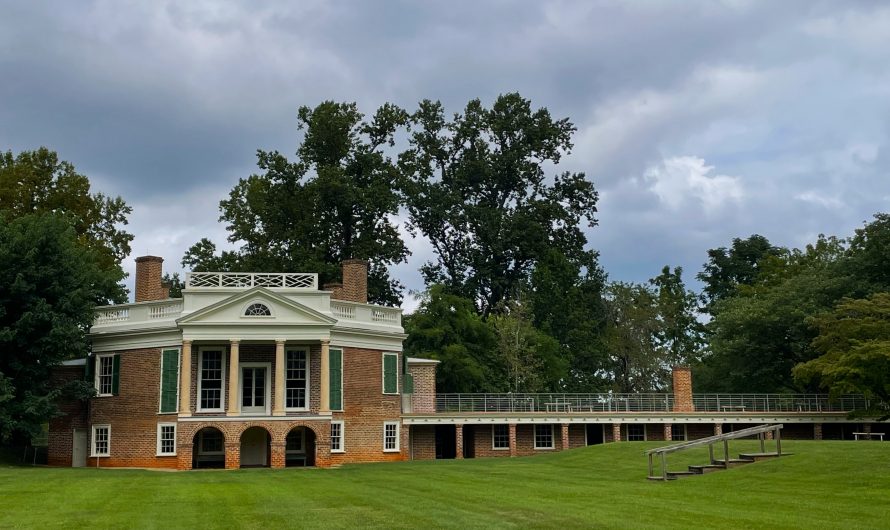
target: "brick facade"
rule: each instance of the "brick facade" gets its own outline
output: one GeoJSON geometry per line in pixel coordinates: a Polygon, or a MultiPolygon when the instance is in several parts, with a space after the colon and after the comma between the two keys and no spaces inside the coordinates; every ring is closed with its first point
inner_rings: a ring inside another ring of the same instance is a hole
{"type": "Polygon", "coordinates": [[[412,375],[414,383],[414,392],[411,397],[412,403],[412,411],[415,413],[436,413],[436,389],[435,384],[436,368],[436,364],[408,364],[408,373],[412,375]]]}
{"type": "MultiPolygon", "coordinates": [[[[49,423],[48,444],[48,466],[72,466],[73,434],[74,429],[88,429],[88,408],[85,402],[63,399],[58,401],[60,415],[51,419],[49,423]]],[[[84,366],[60,366],[53,370],[51,382],[53,387],[59,388],[71,381],[84,378],[84,366]]]]}

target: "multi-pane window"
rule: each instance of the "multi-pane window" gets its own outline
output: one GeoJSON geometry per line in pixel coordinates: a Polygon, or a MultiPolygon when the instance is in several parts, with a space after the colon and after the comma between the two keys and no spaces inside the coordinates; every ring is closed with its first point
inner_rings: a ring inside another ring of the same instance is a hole
{"type": "Polygon", "coordinates": [[[307,352],[304,350],[289,350],[286,356],[286,389],[285,396],[286,402],[285,407],[291,409],[303,409],[307,407],[307,389],[308,373],[307,352]]]}
{"type": "Polygon", "coordinates": [[[330,437],[331,441],[331,452],[344,452],[343,439],[343,429],[344,425],[342,421],[331,422],[331,433],[330,437]]]}
{"type": "Polygon", "coordinates": [[[245,311],[245,316],[271,316],[271,312],[269,308],[265,305],[261,303],[254,303],[247,307],[245,311]]]}
{"type": "Polygon", "coordinates": [[[212,428],[206,428],[199,431],[200,452],[204,454],[223,453],[223,435],[219,430],[212,428]]]}
{"type": "Polygon", "coordinates": [[[384,451],[394,452],[399,451],[399,422],[386,422],[384,425],[384,451]]]}
{"type": "Polygon", "coordinates": [[[110,425],[95,425],[92,430],[92,447],[91,456],[110,456],[110,425]]]}
{"type": "Polygon", "coordinates": [[[158,425],[157,446],[157,454],[167,456],[172,455],[176,455],[176,423],[163,423],[158,425]]]}
{"type": "Polygon", "coordinates": [[[113,367],[114,355],[97,356],[96,386],[98,395],[103,396],[110,396],[113,392],[113,367]]]}
{"type": "Polygon", "coordinates": [[[200,409],[205,410],[222,410],[223,374],[223,352],[220,350],[203,350],[202,355],[200,381],[201,388],[200,397],[200,409]]]}
{"type": "Polygon", "coordinates": [[[286,438],[286,452],[297,453],[305,452],[304,445],[304,429],[300,428],[293,428],[288,434],[286,438]]]}
{"type": "Polygon", "coordinates": [[[645,433],[645,425],[641,424],[628,424],[627,429],[627,441],[645,441],[646,438],[645,433]]]}
{"type": "Polygon", "coordinates": [[[671,440],[686,441],[686,428],[685,424],[671,424],[671,440]]]}
{"type": "Polygon", "coordinates": [[[509,426],[505,424],[492,425],[492,445],[493,449],[509,449],[510,445],[509,426]]]}
{"type": "Polygon", "coordinates": [[[535,449],[548,449],[554,447],[553,432],[552,424],[535,424],[535,449]]]}

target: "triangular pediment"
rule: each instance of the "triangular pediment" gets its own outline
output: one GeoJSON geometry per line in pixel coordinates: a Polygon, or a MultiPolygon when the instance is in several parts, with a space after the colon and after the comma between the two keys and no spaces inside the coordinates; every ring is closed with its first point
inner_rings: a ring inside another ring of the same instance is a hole
{"type": "Polygon", "coordinates": [[[179,325],[246,325],[332,326],[337,320],[303,304],[262,287],[255,287],[200,309],[177,320],[179,325]],[[261,306],[268,309],[268,315],[261,311],[247,312],[251,306],[261,306]]]}

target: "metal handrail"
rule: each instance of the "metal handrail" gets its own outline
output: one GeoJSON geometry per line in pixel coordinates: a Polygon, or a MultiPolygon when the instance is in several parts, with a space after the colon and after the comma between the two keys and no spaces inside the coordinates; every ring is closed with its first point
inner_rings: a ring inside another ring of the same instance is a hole
{"type": "Polygon", "coordinates": [[[765,425],[737,430],[732,432],[689,441],[682,442],[668,446],[660,447],[646,451],[646,455],[665,453],[671,453],[693,447],[710,444],[721,441],[742,438],[783,428],[784,424],[777,424],[773,425],[765,425]]]}

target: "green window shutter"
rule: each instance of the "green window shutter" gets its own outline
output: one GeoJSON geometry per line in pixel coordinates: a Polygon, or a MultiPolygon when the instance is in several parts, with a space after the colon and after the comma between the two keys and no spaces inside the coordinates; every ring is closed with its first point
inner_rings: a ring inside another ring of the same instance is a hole
{"type": "Polygon", "coordinates": [[[179,350],[164,350],[162,354],[161,379],[161,394],[160,413],[175,413],[177,410],[177,399],[179,354],[179,350]]]}
{"type": "Polygon", "coordinates": [[[86,360],[84,374],[84,380],[91,385],[95,385],[94,378],[94,370],[96,359],[96,357],[92,355],[87,355],[86,360]]]}
{"type": "Polygon", "coordinates": [[[330,392],[329,399],[331,410],[342,410],[343,406],[342,393],[342,366],[343,358],[342,351],[337,349],[331,349],[329,352],[329,374],[330,378],[329,385],[330,392]]]}
{"type": "Polygon", "coordinates": [[[398,379],[398,375],[397,371],[398,367],[398,359],[396,354],[383,354],[383,372],[384,382],[383,387],[384,393],[390,394],[394,394],[398,392],[398,388],[397,383],[398,379]]]}
{"type": "Polygon", "coordinates": [[[120,354],[113,355],[112,387],[112,395],[119,395],[120,377],[120,354]]]}
{"type": "Polygon", "coordinates": [[[414,384],[413,375],[406,372],[403,376],[403,393],[408,394],[414,394],[414,384]]]}

